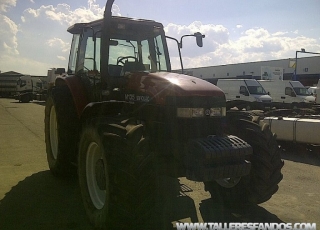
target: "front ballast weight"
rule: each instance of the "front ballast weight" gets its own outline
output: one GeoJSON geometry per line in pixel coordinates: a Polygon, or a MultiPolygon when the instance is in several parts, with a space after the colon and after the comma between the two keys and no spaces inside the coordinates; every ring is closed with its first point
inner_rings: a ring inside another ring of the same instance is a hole
{"type": "Polygon", "coordinates": [[[251,162],[246,160],[253,152],[252,147],[245,141],[233,135],[219,136],[211,135],[209,137],[194,139],[189,142],[188,151],[186,157],[186,175],[187,179],[195,181],[204,182],[212,181],[227,178],[237,178],[245,176],[249,174],[251,169],[251,162]]]}

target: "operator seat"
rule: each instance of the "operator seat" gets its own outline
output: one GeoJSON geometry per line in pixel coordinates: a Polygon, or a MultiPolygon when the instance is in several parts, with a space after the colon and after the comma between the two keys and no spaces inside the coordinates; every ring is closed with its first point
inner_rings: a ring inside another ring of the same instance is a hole
{"type": "Polygon", "coordinates": [[[108,69],[110,76],[120,76],[121,74],[122,69],[123,67],[119,65],[115,65],[109,64],[108,67],[108,69]]]}
{"type": "Polygon", "coordinates": [[[143,64],[140,62],[132,62],[126,61],[124,64],[122,71],[124,75],[127,72],[144,71],[146,70],[144,64],[143,64]]]}

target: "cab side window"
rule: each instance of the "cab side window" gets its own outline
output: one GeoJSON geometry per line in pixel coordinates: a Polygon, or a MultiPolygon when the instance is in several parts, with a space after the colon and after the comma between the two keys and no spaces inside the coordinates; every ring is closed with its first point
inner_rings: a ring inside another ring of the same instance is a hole
{"type": "Polygon", "coordinates": [[[293,88],[287,87],[285,89],[285,95],[291,96],[295,96],[295,94],[292,89],[293,88]]]}

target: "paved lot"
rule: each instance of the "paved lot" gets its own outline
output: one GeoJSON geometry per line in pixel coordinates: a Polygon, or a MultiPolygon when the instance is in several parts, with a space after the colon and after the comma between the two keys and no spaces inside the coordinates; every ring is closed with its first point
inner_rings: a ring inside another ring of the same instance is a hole
{"type": "MultiPolygon", "coordinates": [[[[44,137],[44,105],[40,103],[19,103],[12,99],[0,98],[0,225],[0,229],[92,229],[86,218],[76,178],[65,180],[57,179],[50,174],[46,160],[44,137]]],[[[318,151],[308,152],[302,148],[282,152],[285,160],[285,165],[283,169],[284,178],[280,185],[279,191],[267,202],[261,205],[247,207],[237,210],[230,210],[216,203],[204,189],[202,183],[191,182],[182,178],[169,180],[167,186],[169,200],[165,202],[166,217],[173,221],[212,222],[285,222],[293,223],[298,222],[315,222],[320,227],[320,163],[318,151]]]]}

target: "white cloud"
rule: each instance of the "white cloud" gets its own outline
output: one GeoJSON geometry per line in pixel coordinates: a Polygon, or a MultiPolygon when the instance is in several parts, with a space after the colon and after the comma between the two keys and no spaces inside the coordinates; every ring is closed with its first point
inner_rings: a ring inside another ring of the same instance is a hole
{"type": "Polygon", "coordinates": [[[280,31],[278,32],[276,32],[271,35],[274,36],[285,36],[283,35],[288,34],[288,32],[284,32],[280,31]]]}
{"type": "MultiPolygon", "coordinates": [[[[19,25],[6,16],[0,14],[0,61],[2,72],[4,67],[8,70],[17,70],[17,65],[21,69],[20,72],[41,75],[45,75],[48,68],[55,67],[66,67],[70,48],[71,36],[66,30],[71,25],[78,22],[87,22],[102,18],[104,11],[104,5],[100,7],[96,0],[87,0],[87,6],[73,9],[67,4],[47,5],[43,5],[37,8],[29,8],[25,10],[21,16],[21,24],[19,25]]],[[[320,38],[316,39],[300,35],[299,31],[281,31],[271,32],[264,28],[252,28],[244,31],[242,24],[237,24],[236,28],[228,28],[222,25],[204,24],[198,20],[188,25],[181,25],[170,23],[165,27],[166,35],[179,39],[184,35],[200,32],[205,35],[202,48],[197,47],[194,37],[184,37],[183,42],[182,55],[185,68],[197,67],[265,60],[269,60],[293,57],[296,50],[300,50],[301,47],[316,52],[320,52],[320,38]],[[230,30],[232,30],[232,36],[230,36],[230,30]]],[[[180,68],[180,61],[178,57],[177,46],[174,42],[168,40],[169,48],[173,69],[180,68]]],[[[5,12],[10,7],[16,6],[16,0],[0,0],[0,12],[5,12]]],[[[112,9],[113,15],[121,16],[120,8],[114,4],[112,9]]],[[[35,0],[28,0],[33,3],[35,0]]]]}
{"type": "Polygon", "coordinates": [[[8,8],[14,6],[12,7],[16,6],[16,0],[1,0],[0,5],[0,12],[6,12],[8,8]]]}
{"type": "MultiPolygon", "coordinates": [[[[105,6],[101,7],[97,4],[95,4],[96,0],[88,0],[88,8],[84,8],[84,7],[73,10],[71,8],[68,4],[63,3],[56,6],[50,5],[42,5],[40,8],[36,9],[29,8],[24,11],[22,18],[24,22],[32,21],[37,18],[40,18],[58,22],[62,25],[65,25],[69,26],[77,23],[94,21],[102,18],[104,13],[104,7],[105,6]]],[[[114,15],[121,15],[119,7],[114,4],[112,10],[114,15]]]]}
{"type": "MultiPolygon", "coordinates": [[[[311,50],[315,52],[320,52],[319,40],[302,36],[296,36],[296,34],[290,34],[286,32],[279,32],[271,33],[267,30],[263,28],[255,28],[247,30],[239,38],[229,38],[227,29],[223,27],[211,27],[211,30],[207,30],[209,34],[204,40],[204,47],[202,48],[195,47],[195,44],[190,45],[196,50],[201,50],[201,54],[197,51],[188,55],[183,55],[183,60],[184,68],[191,68],[205,66],[211,66],[229,64],[280,59],[292,57],[295,55],[295,50],[299,49],[303,47],[307,50],[311,50]]],[[[172,60],[173,69],[180,69],[180,60],[175,56],[172,60]]],[[[178,27],[174,28],[178,31],[178,27]]]]}
{"type": "Polygon", "coordinates": [[[46,63],[38,61],[32,60],[32,59],[19,56],[18,58],[14,56],[10,55],[0,55],[0,61],[1,65],[5,67],[5,69],[1,69],[2,72],[11,71],[16,71],[25,74],[37,75],[41,76],[45,76],[46,74],[47,69],[53,66],[60,66],[58,65],[54,65],[58,63],[52,63],[52,66],[51,66],[46,63]]]}
{"type": "Polygon", "coordinates": [[[48,40],[44,43],[46,44],[50,47],[56,48],[60,50],[60,51],[65,53],[69,51],[70,45],[70,43],[68,42],[64,42],[62,39],[58,38],[53,38],[48,40]]]}
{"type": "Polygon", "coordinates": [[[0,40],[0,53],[5,54],[10,54],[15,55],[19,53],[17,49],[18,47],[17,37],[16,36],[18,31],[18,27],[11,19],[6,16],[0,14],[0,35],[1,33],[0,40]]]}
{"type": "MultiPolygon", "coordinates": [[[[87,7],[82,7],[73,9],[67,4],[47,5],[43,5],[37,8],[30,7],[24,10],[21,16],[21,23],[19,26],[6,16],[0,14],[0,62],[2,71],[17,70],[18,65],[21,72],[33,74],[45,75],[48,68],[54,67],[66,67],[69,53],[71,39],[71,35],[66,31],[69,26],[75,23],[82,22],[87,22],[99,19],[103,17],[104,9],[104,5],[100,7],[95,0],[87,0],[87,7]]],[[[16,0],[0,0],[0,12],[5,11],[10,7],[16,6],[16,0]]],[[[114,4],[112,10],[114,15],[121,15],[119,7],[114,4]]],[[[33,4],[35,0],[28,0],[33,4]]]]}
{"type": "MultiPolygon", "coordinates": [[[[197,47],[194,37],[187,37],[183,38],[183,47],[181,51],[184,57],[193,57],[205,54],[206,53],[214,51],[221,44],[228,42],[229,33],[228,29],[221,25],[203,24],[198,21],[196,21],[187,26],[183,25],[169,24],[165,27],[165,31],[168,36],[173,37],[179,40],[184,35],[188,35],[193,34],[196,32],[200,32],[205,35],[205,38],[203,39],[204,47],[202,48],[197,47]]],[[[169,50],[177,50],[176,44],[169,42],[169,50]]]]}
{"type": "Polygon", "coordinates": [[[63,56],[57,56],[57,58],[63,61],[64,61],[68,60],[63,56]]]}

